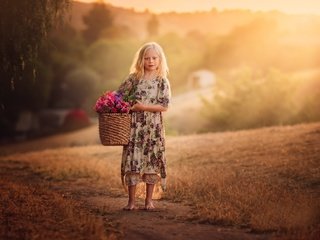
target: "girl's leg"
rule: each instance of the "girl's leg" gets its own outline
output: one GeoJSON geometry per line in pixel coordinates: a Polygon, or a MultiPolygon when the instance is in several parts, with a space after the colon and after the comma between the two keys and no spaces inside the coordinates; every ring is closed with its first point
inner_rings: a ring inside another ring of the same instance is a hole
{"type": "Polygon", "coordinates": [[[152,197],[155,184],[154,186],[154,184],[150,184],[146,183],[146,191],[145,208],[147,210],[153,209],[155,208],[152,201],[152,197]]]}
{"type": "Polygon", "coordinates": [[[136,208],[135,205],[135,197],[136,189],[136,185],[132,185],[128,186],[128,193],[129,197],[127,206],[126,206],[122,209],[127,210],[134,210],[136,208]]]}

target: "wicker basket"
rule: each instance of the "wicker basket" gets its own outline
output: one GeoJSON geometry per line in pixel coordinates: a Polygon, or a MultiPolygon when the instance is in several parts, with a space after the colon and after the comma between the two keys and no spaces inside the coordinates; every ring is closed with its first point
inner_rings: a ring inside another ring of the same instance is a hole
{"type": "Polygon", "coordinates": [[[124,113],[101,113],[103,114],[99,114],[99,132],[101,143],[106,146],[114,146],[127,145],[129,141],[130,132],[131,116],[130,114],[124,113]]]}

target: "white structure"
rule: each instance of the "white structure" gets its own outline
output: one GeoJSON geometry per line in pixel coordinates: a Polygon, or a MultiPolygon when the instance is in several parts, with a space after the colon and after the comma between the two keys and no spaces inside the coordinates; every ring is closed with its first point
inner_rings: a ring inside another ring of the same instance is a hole
{"type": "Polygon", "coordinates": [[[207,88],[209,87],[209,88],[213,87],[216,82],[216,78],[214,73],[212,71],[206,70],[200,70],[193,72],[188,78],[188,89],[191,90],[207,88]]]}

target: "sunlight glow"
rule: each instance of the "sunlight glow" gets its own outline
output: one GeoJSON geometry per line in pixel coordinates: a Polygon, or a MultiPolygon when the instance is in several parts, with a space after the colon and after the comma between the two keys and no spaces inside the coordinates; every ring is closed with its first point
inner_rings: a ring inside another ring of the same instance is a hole
{"type": "MultiPolygon", "coordinates": [[[[272,11],[274,10],[292,14],[320,14],[320,1],[316,0],[270,0],[266,1],[248,0],[99,0],[116,6],[128,8],[133,8],[138,11],[143,11],[147,9],[153,12],[159,13],[164,12],[169,12],[173,11],[178,12],[209,11],[213,8],[220,10],[229,9],[247,9],[255,11],[272,11]]],[[[76,0],[83,2],[97,2],[97,0],[76,0]]]]}

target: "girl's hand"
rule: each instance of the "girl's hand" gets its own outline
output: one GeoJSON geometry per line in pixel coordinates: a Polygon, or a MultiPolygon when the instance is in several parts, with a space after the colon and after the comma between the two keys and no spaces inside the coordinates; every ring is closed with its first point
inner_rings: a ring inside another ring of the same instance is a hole
{"type": "Polygon", "coordinates": [[[145,111],[145,107],[140,101],[136,101],[136,102],[131,108],[132,111],[145,111]]]}

